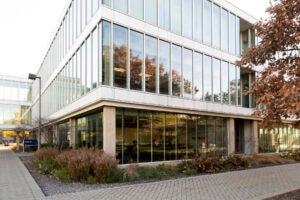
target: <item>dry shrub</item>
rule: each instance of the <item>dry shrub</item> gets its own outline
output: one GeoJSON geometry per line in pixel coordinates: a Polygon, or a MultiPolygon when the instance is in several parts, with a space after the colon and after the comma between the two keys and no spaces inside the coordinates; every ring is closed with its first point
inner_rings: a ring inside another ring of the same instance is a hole
{"type": "Polygon", "coordinates": [[[51,147],[45,147],[47,148],[42,148],[35,152],[34,157],[36,160],[41,161],[50,160],[54,160],[59,153],[59,150],[57,148],[51,147]]]}
{"type": "Polygon", "coordinates": [[[286,158],[279,154],[256,154],[258,155],[254,155],[252,160],[252,164],[255,165],[273,164],[282,164],[289,163],[293,163],[296,161],[286,158]]]}

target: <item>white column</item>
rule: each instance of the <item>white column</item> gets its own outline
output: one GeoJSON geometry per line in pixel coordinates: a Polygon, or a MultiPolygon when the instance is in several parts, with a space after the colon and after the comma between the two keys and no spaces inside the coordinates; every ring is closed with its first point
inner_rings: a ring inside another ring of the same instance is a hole
{"type": "Polygon", "coordinates": [[[70,130],[69,128],[70,134],[70,145],[74,150],[76,147],[76,119],[71,118],[70,120],[69,118],[69,122],[70,130]]]}
{"type": "Polygon", "coordinates": [[[229,118],[227,122],[228,127],[227,131],[228,145],[228,155],[234,154],[235,152],[235,127],[234,120],[233,118],[229,118]]]}
{"type": "Polygon", "coordinates": [[[103,149],[105,153],[115,156],[116,152],[116,108],[114,107],[103,107],[103,149]]]}

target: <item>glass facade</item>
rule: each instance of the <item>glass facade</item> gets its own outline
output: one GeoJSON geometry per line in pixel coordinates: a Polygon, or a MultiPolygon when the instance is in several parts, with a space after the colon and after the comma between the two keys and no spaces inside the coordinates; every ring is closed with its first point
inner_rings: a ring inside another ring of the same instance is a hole
{"type": "Polygon", "coordinates": [[[143,39],[143,34],[133,31],[131,31],[130,34],[130,89],[137,90],[142,90],[142,77],[143,57],[144,53],[143,52],[143,43],[144,37],[143,39]]]}
{"type": "Polygon", "coordinates": [[[222,155],[227,155],[227,118],[211,117],[193,115],[170,113],[142,110],[137,110],[118,108],[116,114],[116,142],[117,156],[120,164],[143,162],[150,162],[170,160],[177,160],[191,157],[196,153],[212,153],[222,155]]]}

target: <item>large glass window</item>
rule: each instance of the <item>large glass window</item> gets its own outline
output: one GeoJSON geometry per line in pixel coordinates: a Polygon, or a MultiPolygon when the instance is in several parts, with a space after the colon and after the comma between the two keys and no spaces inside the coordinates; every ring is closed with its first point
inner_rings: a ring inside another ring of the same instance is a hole
{"type": "Polygon", "coordinates": [[[96,13],[99,7],[98,3],[100,3],[100,0],[92,0],[93,11],[93,15],[96,13]]]}
{"type": "Polygon", "coordinates": [[[204,0],[204,10],[203,31],[203,40],[205,44],[211,45],[211,34],[212,36],[211,28],[212,24],[211,13],[211,7],[212,3],[208,0],[204,0]]]}
{"type": "Polygon", "coordinates": [[[228,78],[229,74],[228,67],[228,63],[224,61],[222,61],[221,64],[221,71],[222,77],[221,75],[222,87],[221,89],[222,93],[222,103],[227,104],[229,104],[229,84],[228,86],[229,80],[228,78]]]}
{"type": "Polygon", "coordinates": [[[213,41],[213,47],[220,48],[220,33],[221,35],[220,26],[220,7],[214,4],[213,7],[213,28],[212,35],[213,33],[213,38],[212,43],[213,41]]]}
{"type": "Polygon", "coordinates": [[[113,46],[114,50],[113,54],[113,58],[114,66],[113,64],[114,74],[114,86],[117,87],[126,88],[127,86],[126,84],[127,80],[127,29],[123,27],[115,25],[113,27],[113,46]]]}
{"type": "Polygon", "coordinates": [[[171,28],[172,32],[174,32],[178,34],[181,34],[181,13],[182,15],[181,6],[181,0],[171,0],[171,28]]]}
{"type": "Polygon", "coordinates": [[[131,31],[130,34],[130,89],[139,90],[143,89],[142,88],[142,73],[143,55],[143,46],[144,48],[143,41],[143,35],[140,33],[133,31],[131,31]]]}
{"type": "MultiPolygon", "coordinates": [[[[77,73],[76,73],[77,75],[76,78],[77,76],[76,81],[76,98],[79,98],[81,95],[81,52],[79,49],[76,54],[77,62],[77,73]]],[[[59,83],[58,86],[59,88],[59,83]]]]}
{"type": "Polygon", "coordinates": [[[181,83],[182,79],[181,74],[181,47],[174,45],[172,45],[171,70],[172,68],[172,95],[175,96],[180,96],[181,92],[181,83]]]}
{"type": "Polygon", "coordinates": [[[86,74],[87,76],[86,71],[86,43],[84,43],[81,47],[81,89],[82,87],[81,91],[81,95],[84,95],[86,92],[86,74]]]}
{"type": "Polygon", "coordinates": [[[179,114],[177,116],[177,159],[182,159],[186,158],[187,154],[187,128],[186,121],[187,115],[179,114]]]}
{"type": "Polygon", "coordinates": [[[212,101],[212,72],[211,61],[211,57],[206,55],[204,55],[203,66],[203,76],[204,96],[204,100],[207,101],[212,101]]]}
{"type": "Polygon", "coordinates": [[[130,0],[130,8],[129,12],[131,16],[132,16],[139,19],[143,19],[143,14],[144,8],[143,1],[141,0],[130,0]]]}
{"type": "Polygon", "coordinates": [[[159,0],[159,25],[160,27],[165,29],[168,30],[170,29],[170,0],[159,0]]]}
{"type": "Polygon", "coordinates": [[[159,80],[160,86],[159,88],[160,94],[169,94],[169,87],[170,65],[170,44],[166,42],[162,41],[160,41],[159,46],[160,44],[159,49],[160,53],[159,54],[159,80]]]}
{"type": "Polygon", "coordinates": [[[222,8],[221,15],[221,49],[224,51],[228,51],[228,11],[223,9],[222,8]]]}
{"type": "Polygon", "coordinates": [[[157,0],[145,0],[145,21],[155,25],[157,25],[157,0]]]}
{"type": "Polygon", "coordinates": [[[236,48],[235,43],[236,41],[235,36],[236,38],[235,33],[236,33],[235,20],[236,19],[234,15],[230,13],[229,16],[229,51],[231,54],[235,54],[235,46],[236,48]]]}
{"type": "Polygon", "coordinates": [[[238,17],[236,17],[236,55],[239,56],[240,54],[240,49],[241,51],[240,45],[240,41],[241,43],[240,38],[240,18],[238,17]]]}
{"type": "Polygon", "coordinates": [[[164,126],[165,117],[165,113],[163,113],[153,112],[153,123],[152,121],[153,127],[153,131],[152,135],[153,145],[152,147],[153,151],[153,161],[163,161],[164,159],[164,147],[165,143],[164,134],[164,130],[165,124],[164,126]]]}
{"type": "Polygon", "coordinates": [[[185,36],[191,38],[192,38],[193,30],[193,0],[184,0],[182,1],[183,5],[183,26],[182,30],[183,32],[183,36],[185,36]]]}
{"type": "MultiPolygon", "coordinates": [[[[104,4],[108,6],[111,6],[111,0],[102,0],[102,4],[104,4]]],[[[116,0],[116,2],[117,2],[117,1],[116,0]]]]}
{"type": "Polygon", "coordinates": [[[91,90],[92,86],[92,78],[91,80],[92,76],[92,56],[91,49],[92,51],[91,42],[91,37],[88,37],[88,38],[86,42],[86,64],[87,62],[86,67],[87,67],[86,70],[87,70],[86,72],[87,76],[86,74],[87,79],[86,84],[87,82],[86,88],[87,86],[87,92],[89,92],[91,90]]]}
{"type": "Polygon", "coordinates": [[[194,39],[201,42],[202,40],[202,19],[203,11],[202,13],[203,4],[202,0],[194,0],[194,16],[193,23],[194,21],[194,26],[193,31],[194,29],[194,39]]]}
{"type": "Polygon", "coordinates": [[[200,100],[201,99],[202,99],[203,92],[202,88],[202,54],[198,53],[199,52],[194,52],[194,57],[193,55],[194,61],[193,66],[194,64],[193,70],[193,74],[194,78],[192,79],[194,80],[193,91],[194,99],[200,100]]]}
{"type": "Polygon", "coordinates": [[[192,82],[193,84],[193,53],[191,50],[185,49],[184,49],[183,54],[183,96],[186,98],[192,98],[192,93],[193,87],[192,82]]]}
{"type": "Polygon", "coordinates": [[[115,9],[122,12],[127,13],[127,8],[128,4],[127,0],[114,0],[113,3],[113,5],[114,9],[115,9]]]}
{"type": "Polygon", "coordinates": [[[152,120],[152,116],[151,112],[147,111],[140,111],[139,114],[139,157],[139,162],[151,162],[151,146],[152,142],[151,134],[152,128],[151,124],[152,120]]]}
{"type": "Polygon", "coordinates": [[[214,102],[219,102],[217,103],[221,102],[221,81],[220,64],[220,60],[214,58],[213,61],[213,88],[214,102]]]}
{"type": "Polygon", "coordinates": [[[145,57],[145,81],[146,91],[149,92],[156,92],[156,75],[157,57],[157,39],[154,38],[149,36],[146,36],[145,41],[145,57]]]}
{"type": "Polygon", "coordinates": [[[87,24],[89,22],[92,17],[92,0],[86,0],[86,6],[87,12],[86,10],[87,20],[87,24]]]}
{"type": "Polygon", "coordinates": [[[111,55],[111,26],[109,22],[103,21],[102,24],[102,50],[99,52],[102,52],[102,76],[101,74],[102,79],[100,84],[109,85],[110,85],[110,73],[111,55]]]}
{"type": "Polygon", "coordinates": [[[136,163],[137,161],[137,136],[137,111],[133,110],[125,110],[124,115],[124,126],[123,131],[124,129],[123,135],[124,147],[124,163],[136,163]]]}
{"type": "Polygon", "coordinates": [[[165,160],[173,160],[177,159],[177,150],[176,146],[177,142],[176,125],[176,114],[166,113],[165,130],[165,160]]]}
{"type": "Polygon", "coordinates": [[[124,162],[124,156],[123,139],[123,122],[124,122],[123,110],[121,109],[117,109],[116,112],[116,157],[119,161],[120,164],[123,164],[124,162]]]}
{"type": "Polygon", "coordinates": [[[230,96],[230,104],[235,105],[236,105],[237,91],[236,86],[237,88],[236,83],[236,68],[233,64],[229,64],[229,80],[230,96]]]}
{"type": "Polygon", "coordinates": [[[238,103],[237,101],[238,105],[241,105],[241,81],[240,68],[238,67],[236,67],[236,72],[237,70],[236,76],[237,74],[237,80],[236,78],[237,82],[237,91],[238,103]]]}
{"type": "Polygon", "coordinates": [[[197,124],[196,117],[189,115],[186,122],[187,124],[187,150],[188,158],[193,158],[197,150],[197,137],[196,126],[197,124]]]}
{"type": "Polygon", "coordinates": [[[87,6],[86,2],[87,4],[86,0],[81,0],[81,31],[85,28],[87,16],[87,13],[86,10],[87,12],[86,8],[87,10],[86,4],[87,6]]]}
{"type": "Polygon", "coordinates": [[[96,88],[98,83],[98,73],[99,75],[98,69],[99,69],[98,65],[98,61],[99,57],[98,58],[99,52],[99,46],[98,29],[95,29],[92,34],[92,88],[96,88]]]}

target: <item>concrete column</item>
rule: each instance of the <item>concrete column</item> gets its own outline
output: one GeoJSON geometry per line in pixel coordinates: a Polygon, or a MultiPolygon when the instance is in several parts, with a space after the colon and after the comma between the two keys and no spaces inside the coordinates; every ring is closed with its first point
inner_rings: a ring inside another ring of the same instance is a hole
{"type": "Polygon", "coordinates": [[[115,156],[116,154],[116,108],[114,107],[103,107],[103,149],[105,153],[115,156]]]}
{"type": "Polygon", "coordinates": [[[76,119],[72,118],[70,120],[69,118],[69,123],[70,129],[69,127],[70,137],[70,148],[71,146],[74,150],[76,147],[76,119]]]}
{"type": "Polygon", "coordinates": [[[257,125],[257,121],[251,120],[245,120],[244,128],[244,132],[245,154],[246,154],[250,155],[258,153],[258,142],[257,125]]]}
{"type": "Polygon", "coordinates": [[[41,144],[44,144],[49,142],[48,131],[48,129],[49,128],[45,127],[41,129],[41,144]]]}
{"type": "Polygon", "coordinates": [[[58,144],[58,126],[57,125],[53,125],[53,144],[58,144]]]}
{"type": "Polygon", "coordinates": [[[227,127],[228,127],[227,131],[228,145],[228,155],[234,154],[235,152],[235,127],[234,120],[233,118],[229,118],[227,122],[227,127]]]}
{"type": "Polygon", "coordinates": [[[252,121],[252,126],[253,142],[253,149],[252,154],[257,154],[259,150],[258,137],[258,121],[252,121]]]}

